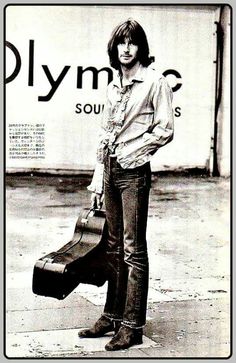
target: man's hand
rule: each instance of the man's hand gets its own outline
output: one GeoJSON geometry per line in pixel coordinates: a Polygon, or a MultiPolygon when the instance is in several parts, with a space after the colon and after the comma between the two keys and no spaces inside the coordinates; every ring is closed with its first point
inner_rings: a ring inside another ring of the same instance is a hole
{"type": "Polygon", "coordinates": [[[104,194],[100,194],[98,193],[92,192],[91,197],[91,208],[97,209],[101,209],[103,204],[104,196],[104,194]]]}

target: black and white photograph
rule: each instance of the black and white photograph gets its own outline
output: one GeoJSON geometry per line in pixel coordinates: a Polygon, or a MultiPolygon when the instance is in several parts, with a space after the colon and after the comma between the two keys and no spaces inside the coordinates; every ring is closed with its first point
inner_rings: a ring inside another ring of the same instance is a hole
{"type": "Polygon", "coordinates": [[[4,254],[4,356],[9,359],[59,358],[90,359],[108,358],[168,359],[229,359],[232,354],[231,310],[232,276],[231,206],[232,50],[232,7],[228,4],[82,3],[31,3],[7,4],[4,8],[4,151],[5,227],[4,254]]]}

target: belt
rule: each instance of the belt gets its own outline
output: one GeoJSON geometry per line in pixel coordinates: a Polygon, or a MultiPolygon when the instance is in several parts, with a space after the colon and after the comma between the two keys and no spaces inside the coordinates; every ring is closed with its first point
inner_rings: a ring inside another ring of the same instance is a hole
{"type": "Polygon", "coordinates": [[[116,157],[115,150],[118,145],[116,144],[117,145],[112,144],[114,145],[108,145],[108,153],[109,157],[113,157],[112,158],[116,157]]]}

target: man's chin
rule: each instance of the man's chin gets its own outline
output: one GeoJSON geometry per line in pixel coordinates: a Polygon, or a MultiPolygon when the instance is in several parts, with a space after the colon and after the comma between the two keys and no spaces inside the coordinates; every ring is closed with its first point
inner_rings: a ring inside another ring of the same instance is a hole
{"type": "Polygon", "coordinates": [[[131,60],[126,60],[128,61],[121,60],[120,62],[121,66],[123,66],[129,69],[133,67],[138,61],[137,59],[133,59],[131,60]]]}

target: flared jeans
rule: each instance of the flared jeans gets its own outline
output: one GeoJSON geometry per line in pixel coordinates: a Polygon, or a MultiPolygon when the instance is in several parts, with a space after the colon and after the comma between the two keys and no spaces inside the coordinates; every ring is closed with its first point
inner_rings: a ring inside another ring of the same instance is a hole
{"type": "Polygon", "coordinates": [[[132,328],[139,328],[144,326],[146,321],[146,316],[149,272],[146,233],[148,210],[149,194],[151,182],[151,177],[150,162],[144,165],[133,169],[123,169],[118,162],[116,158],[108,155],[105,160],[104,183],[104,194],[106,210],[106,217],[108,229],[108,237],[106,241],[106,258],[108,266],[108,287],[106,301],[104,309],[104,315],[114,320],[121,321],[123,324],[132,328]]]}

